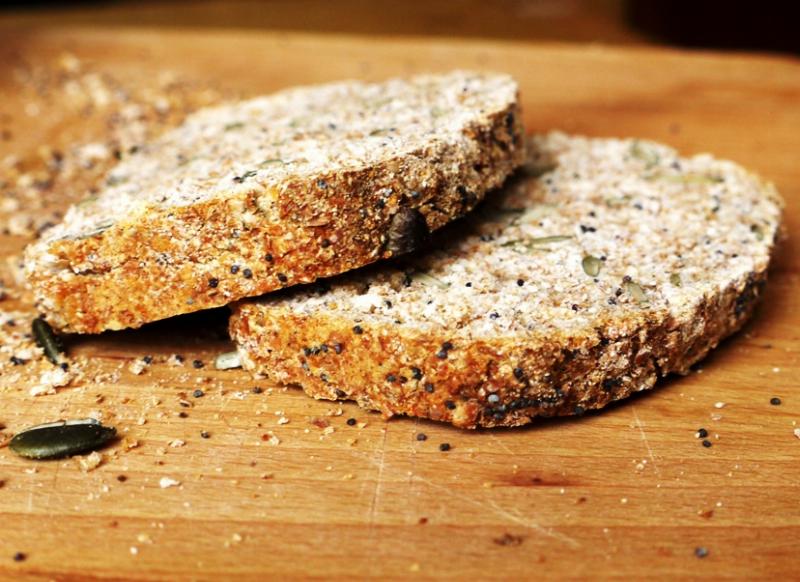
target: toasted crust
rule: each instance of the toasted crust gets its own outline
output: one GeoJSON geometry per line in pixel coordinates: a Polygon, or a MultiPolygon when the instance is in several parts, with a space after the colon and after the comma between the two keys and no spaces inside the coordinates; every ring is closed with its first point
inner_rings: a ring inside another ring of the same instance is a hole
{"type": "Polygon", "coordinates": [[[472,209],[489,189],[497,187],[524,159],[523,133],[514,83],[509,77],[458,72],[374,85],[348,83],[297,89],[269,97],[203,111],[109,173],[109,186],[98,198],[72,208],[63,222],[26,251],[26,275],[34,290],[38,306],[54,327],[70,332],[91,333],[134,326],[179,314],[225,305],[231,301],[337,274],[398,253],[390,238],[397,230],[397,214],[414,209],[431,232],[472,209]],[[396,138],[385,124],[406,123],[396,138]],[[219,140],[204,148],[192,141],[219,140]],[[274,140],[270,145],[261,144],[263,134],[274,140]],[[298,116],[290,123],[286,118],[289,112],[298,116]],[[190,157],[199,148],[199,161],[190,157]],[[229,132],[242,132],[241,140],[229,132]]]}
{"type": "Polygon", "coordinates": [[[463,224],[452,225],[440,234],[455,243],[413,259],[415,269],[424,269],[424,277],[385,265],[337,278],[328,289],[299,290],[235,305],[230,327],[246,368],[286,384],[296,384],[316,398],[351,399],[387,415],[404,414],[443,421],[467,428],[524,425],[536,417],[581,414],[655,385],[657,379],[671,373],[684,374],[723,338],[737,330],[752,313],[766,279],[767,267],[779,232],[782,202],[772,187],[733,164],[702,156],[685,160],[663,146],[638,141],[590,140],[556,134],[535,139],[531,149],[534,174],[496,197],[463,224]],[[622,207],[616,204],[621,190],[631,195],[622,207]],[[605,259],[600,267],[583,259],[596,255],[605,259]],[[397,273],[407,279],[397,286],[397,273]]]}

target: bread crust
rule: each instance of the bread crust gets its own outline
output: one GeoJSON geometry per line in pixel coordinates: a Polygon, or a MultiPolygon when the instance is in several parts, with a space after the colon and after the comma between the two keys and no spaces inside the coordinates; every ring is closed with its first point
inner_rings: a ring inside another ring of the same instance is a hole
{"type": "MultiPolygon", "coordinates": [[[[235,304],[229,328],[246,368],[284,384],[298,385],[315,398],[356,400],[361,406],[382,412],[385,416],[410,415],[451,423],[462,428],[521,426],[536,418],[582,414],[656,385],[658,379],[673,373],[684,374],[723,339],[738,330],[752,314],[766,282],[768,265],[780,232],[777,220],[741,246],[756,244],[749,270],[728,275],[723,286],[711,281],[686,282],[689,299],[679,305],[667,301],[639,304],[619,292],[598,306],[599,316],[576,326],[578,304],[571,320],[554,310],[551,316],[567,323],[548,328],[518,327],[509,333],[464,332],[453,317],[442,317],[433,325],[426,315],[410,313],[408,304],[403,306],[403,324],[352,310],[351,285],[333,281],[330,300],[309,307],[308,292],[235,304]]],[[[769,185],[762,182],[758,194],[746,189],[747,200],[759,195],[771,214],[780,208],[780,199],[769,185]]],[[[465,258],[456,264],[459,270],[474,264],[474,234],[460,243],[465,258]]],[[[445,264],[436,274],[441,277],[454,268],[450,249],[426,264],[445,264]]],[[[450,302],[459,300],[455,289],[432,286],[427,297],[441,295],[450,302]]],[[[404,294],[413,292],[413,288],[377,297],[394,301],[394,314],[404,294]]],[[[532,269],[553,254],[522,256],[532,269]]],[[[579,272],[578,279],[590,287],[598,284],[596,274],[579,272]]],[[[545,175],[538,182],[545,186],[565,185],[545,175]]],[[[563,275],[551,284],[566,286],[574,275],[563,275]]],[[[747,174],[729,164],[732,180],[747,174]]],[[[603,140],[575,141],[592,149],[603,140]]],[[[588,205],[575,212],[582,215],[599,206],[588,205]]],[[[367,274],[361,278],[379,287],[377,279],[367,274]]],[[[505,246],[500,236],[486,246],[505,246]]],[[[572,143],[565,137],[557,136],[552,143],[572,143]]],[[[565,207],[576,204],[564,191],[565,207]]],[[[660,253],[664,249],[644,249],[643,253],[660,253]]],[[[701,252],[716,256],[711,246],[701,252]]],[[[413,299],[423,307],[430,301],[413,299]]],[[[612,256],[604,268],[612,270],[612,256]]],[[[563,170],[571,176],[572,167],[563,170]]]]}
{"type": "Polygon", "coordinates": [[[331,316],[308,317],[247,302],[235,305],[230,327],[246,368],[263,373],[280,383],[300,386],[308,395],[320,399],[349,399],[387,416],[408,415],[451,423],[462,428],[517,426],[529,424],[534,418],[582,414],[656,385],[658,379],[672,373],[685,374],[723,339],[740,328],[753,312],[766,280],[765,270],[733,282],[717,296],[706,297],[679,322],[662,312],[623,322],[610,320],[587,335],[463,342],[454,341],[445,358],[436,357],[451,338],[445,335],[414,335],[399,329],[360,327],[360,334],[353,331],[352,322],[331,316]]]}
{"type": "Polygon", "coordinates": [[[431,231],[470,211],[488,191],[499,186],[524,159],[524,132],[517,100],[495,111],[476,113],[474,122],[467,124],[456,142],[433,139],[423,147],[360,169],[325,172],[290,179],[266,196],[275,200],[268,210],[263,207],[265,192],[240,190],[189,205],[154,208],[88,236],[46,240],[30,246],[26,253],[26,274],[37,298],[37,306],[55,328],[68,332],[91,333],[132,327],[176,315],[225,305],[235,300],[340,273],[393,255],[388,239],[393,219],[400,209],[418,209],[431,231]]]}

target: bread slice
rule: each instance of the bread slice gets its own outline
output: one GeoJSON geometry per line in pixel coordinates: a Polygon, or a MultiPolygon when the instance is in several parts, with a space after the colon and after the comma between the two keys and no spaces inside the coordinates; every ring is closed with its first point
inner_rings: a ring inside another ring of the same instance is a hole
{"type": "Polygon", "coordinates": [[[53,326],[65,331],[87,333],[138,326],[154,320],[226,304],[234,300],[340,273],[412,249],[429,232],[472,209],[487,191],[498,186],[525,159],[516,83],[506,75],[455,72],[370,84],[353,81],[287,90],[273,95],[202,110],[111,170],[100,194],[72,207],[62,222],[26,251],[26,274],[34,290],[39,307],[53,326]]]}
{"type": "Polygon", "coordinates": [[[657,378],[673,372],[683,374],[749,317],[762,289],[781,220],[782,202],[773,187],[737,165],[704,155],[683,159],[668,147],[640,140],[590,139],[556,133],[533,138],[525,174],[463,221],[440,231],[436,250],[334,279],[324,287],[320,284],[235,305],[230,327],[246,368],[286,384],[297,384],[315,398],[351,399],[387,415],[404,414],[444,421],[466,428],[524,425],[534,417],[579,414],[654,386],[657,378]]]}

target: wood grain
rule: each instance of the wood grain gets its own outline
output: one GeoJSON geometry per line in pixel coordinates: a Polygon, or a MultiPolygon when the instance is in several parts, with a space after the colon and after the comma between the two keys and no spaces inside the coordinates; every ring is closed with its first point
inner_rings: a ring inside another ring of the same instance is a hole
{"type": "MultiPolygon", "coordinates": [[[[86,474],[72,460],[34,463],[0,448],[0,579],[262,579],[266,577],[478,578],[569,577],[669,577],[794,578],[800,566],[800,440],[792,433],[799,423],[800,250],[791,236],[777,259],[764,302],[754,322],[715,351],[696,374],[663,382],[658,389],[581,419],[541,422],[528,429],[467,432],[409,418],[385,421],[350,404],[326,403],[261,383],[263,394],[250,391],[256,384],[242,372],[170,367],[161,360],[175,352],[207,362],[230,346],[217,333],[225,312],[180,318],[135,331],[69,339],[70,354],[89,357],[98,370],[123,369],[117,384],[63,388],[55,395],[31,398],[24,384],[0,390],[0,419],[7,434],[42,421],[101,412],[105,420],[142,445],[126,452],[121,442],[107,449],[105,464],[86,474]],[[147,353],[157,360],[142,376],[128,373],[126,363],[147,353]],[[713,447],[703,449],[694,432],[707,427],[713,447]],[[163,489],[158,481],[166,475],[182,485],[163,489]],[[270,431],[281,439],[276,447],[261,438],[270,431]],[[186,441],[185,447],[169,448],[174,438],[186,441]],[[708,548],[708,557],[695,557],[697,547],[708,548]],[[443,441],[453,445],[448,453],[437,450],[443,441]],[[25,561],[13,561],[15,551],[26,553],[25,561]],[[367,426],[347,426],[351,416],[367,426]],[[201,385],[204,397],[190,396],[201,385]]],[[[465,67],[507,70],[520,79],[528,128],[537,131],[556,128],[593,135],[641,136],[665,141],[688,153],[707,151],[741,162],[775,181],[787,201],[786,223],[790,234],[800,228],[800,106],[800,63],[790,60],[642,49],[303,36],[72,30],[17,33],[5,41],[0,58],[47,59],[66,49],[118,75],[145,78],[166,67],[244,95],[266,92],[288,85],[349,77],[378,78],[417,71],[465,67]]],[[[27,152],[46,139],[60,139],[51,115],[25,116],[7,65],[0,67],[0,106],[15,137],[0,146],[0,154],[27,152]]],[[[4,254],[16,253],[25,241],[6,236],[1,243],[4,254]]]]}

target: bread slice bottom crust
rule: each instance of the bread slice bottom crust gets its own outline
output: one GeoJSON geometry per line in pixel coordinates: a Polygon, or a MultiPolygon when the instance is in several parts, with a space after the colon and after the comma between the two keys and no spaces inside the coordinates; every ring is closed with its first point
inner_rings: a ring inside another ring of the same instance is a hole
{"type": "Polygon", "coordinates": [[[734,281],[717,295],[703,297],[692,311],[678,322],[664,313],[651,314],[608,328],[599,325],[594,334],[530,342],[512,338],[487,341],[471,341],[442,350],[449,338],[406,334],[402,329],[356,327],[334,315],[307,317],[250,302],[235,305],[230,330],[247,369],[263,373],[283,384],[298,385],[313,398],[334,400],[349,399],[389,417],[402,414],[446,422],[462,428],[518,426],[530,423],[533,418],[581,414],[653,387],[658,379],[672,373],[685,374],[724,338],[739,329],[752,314],[766,279],[766,269],[734,281]],[[547,378],[547,382],[529,383],[528,378],[547,378]]]}

